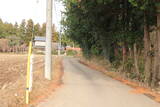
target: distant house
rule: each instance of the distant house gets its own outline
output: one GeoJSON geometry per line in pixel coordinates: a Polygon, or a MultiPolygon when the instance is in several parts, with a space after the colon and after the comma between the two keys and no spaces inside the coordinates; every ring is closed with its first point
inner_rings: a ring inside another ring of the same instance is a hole
{"type": "Polygon", "coordinates": [[[34,41],[34,44],[33,44],[35,48],[45,48],[45,44],[46,38],[45,37],[35,36],[33,43],[34,41]]]}
{"type": "MultiPolygon", "coordinates": [[[[45,47],[46,38],[41,36],[35,36],[33,43],[34,47],[35,48],[42,49],[46,48],[45,47]]],[[[57,50],[58,48],[58,43],[54,42],[52,42],[52,49],[57,50]]]]}

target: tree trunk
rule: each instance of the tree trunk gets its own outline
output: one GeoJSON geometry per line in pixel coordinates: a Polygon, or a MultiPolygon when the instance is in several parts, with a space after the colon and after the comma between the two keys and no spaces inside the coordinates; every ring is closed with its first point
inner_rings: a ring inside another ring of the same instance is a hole
{"type": "Polygon", "coordinates": [[[158,82],[160,81],[160,14],[159,10],[160,12],[160,7],[157,7],[157,27],[158,31],[157,29],[157,36],[156,34],[157,37],[156,38],[157,42],[156,40],[155,51],[155,58],[154,65],[154,69],[153,73],[151,86],[153,87],[158,86],[158,82]]]}
{"type": "Polygon", "coordinates": [[[118,56],[118,48],[116,47],[114,47],[114,56],[118,56]]]}
{"type": "Polygon", "coordinates": [[[134,45],[134,63],[137,76],[139,77],[139,73],[138,60],[137,49],[136,42],[134,45]]]}
{"type": "Polygon", "coordinates": [[[125,42],[122,47],[122,51],[123,61],[123,71],[125,71],[125,65],[127,58],[127,47],[125,42]]]}
{"type": "Polygon", "coordinates": [[[131,47],[130,49],[129,47],[129,57],[132,58],[133,58],[134,52],[131,47]]]}
{"type": "Polygon", "coordinates": [[[150,42],[149,27],[147,21],[146,13],[145,11],[144,18],[144,57],[145,61],[144,59],[145,63],[145,66],[144,70],[145,76],[145,82],[149,85],[150,84],[151,76],[151,59],[149,54],[150,48],[150,42]]]}
{"type": "Polygon", "coordinates": [[[100,37],[101,42],[100,42],[102,47],[103,53],[104,58],[108,60],[109,62],[110,58],[110,50],[111,46],[110,43],[111,43],[109,39],[105,37],[101,36],[100,37]]]}
{"type": "Polygon", "coordinates": [[[151,87],[154,87],[155,85],[156,77],[155,73],[156,74],[155,72],[157,71],[158,59],[158,40],[157,42],[158,38],[158,34],[157,33],[159,32],[156,31],[156,39],[154,43],[154,54],[155,52],[154,58],[153,67],[152,76],[151,87]]]}

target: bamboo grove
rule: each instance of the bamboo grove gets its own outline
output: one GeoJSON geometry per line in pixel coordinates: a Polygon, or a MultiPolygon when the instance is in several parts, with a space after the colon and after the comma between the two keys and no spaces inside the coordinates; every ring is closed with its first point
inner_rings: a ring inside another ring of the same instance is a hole
{"type": "Polygon", "coordinates": [[[150,86],[155,87],[159,86],[158,84],[160,81],[160,32],[159,28],[160,22],[160,9],[159,11],[160,5],[159,0],[60,0],[64,2],[65,8],[64,17],[62,21],[63,26],[64,30],[66,36],[70,38],[74,41],[81,47],[83,51],[83,55],[87,58],[91,58],[93,56],[100,56],[109,61],[115,68],[120,69],[120,73],[121,72],[128,74],[128,77],[145,83],[150,86]]]}

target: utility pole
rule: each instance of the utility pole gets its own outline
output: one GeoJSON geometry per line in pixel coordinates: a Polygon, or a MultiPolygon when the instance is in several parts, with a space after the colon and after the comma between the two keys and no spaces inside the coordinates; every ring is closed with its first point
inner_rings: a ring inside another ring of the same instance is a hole
{"type": "Polygon", "coordinates": [[[46,14],[46,38],[45,53],[45,78],[49,80],[51,80],[52,65],[52,47],[51,49],[52,45],[52,2],[54,1],[50,0],[47,0],[47,1],[46,5],[47,3],[46,14]]]}

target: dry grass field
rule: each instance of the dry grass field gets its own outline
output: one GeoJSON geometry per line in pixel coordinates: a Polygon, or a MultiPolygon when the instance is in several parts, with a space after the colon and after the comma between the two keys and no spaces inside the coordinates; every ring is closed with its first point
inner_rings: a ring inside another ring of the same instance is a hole
{"type": "MultiPolygon", "coordinates": [[[[26,81],[27,61],[27,55],[13,54],[0,54],[0,107],[22,107],[26,106],[25,103],[25,92],[26,81]]],[[[61,83],[61,78],[63,74],[62,58],[56,57],[54,57],[53,65],[54,67],[53,80],[51,81],[46,80],[43,75],[44,67],[44,56],[42,55],[35,55],[34,61],[34,65],[33,84],[33,89],[30,95],[30,105],[34,106],[35,105],[39,102],[46,98],[49,94],[53,92],[62,82],[61,83]]]]}

